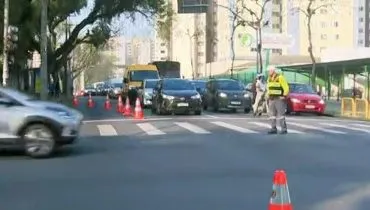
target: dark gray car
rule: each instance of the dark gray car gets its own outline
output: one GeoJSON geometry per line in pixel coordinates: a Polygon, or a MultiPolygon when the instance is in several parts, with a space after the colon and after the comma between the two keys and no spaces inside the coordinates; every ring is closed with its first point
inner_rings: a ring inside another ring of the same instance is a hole
{"type": "Polygon", "coordinates": [[[214,111],[217,111],[223,109],[231,110],[236,113],[238,109],[242,110],[246,113],[250,112],[252,108],[251,96],[249,92],[246,91],[243,84],[236,80],[228,79],[213,79],[208,81],[206,86],[206,90],[204,94],[204,98],[203,105],[204,110],[209,109],[207,108],[212,107],[214,111]]]}
{"type": "Polygon", "coordinates": [[[74,143],[79,134],[80,127],[83,117],[79,112],[66,106],[60,104],[44,101],[37,100],[14,89],[0,88],[0,149],[24,149],[29,156],[37,158],[50,156],[56,148],[60,146],[74,143]]]}

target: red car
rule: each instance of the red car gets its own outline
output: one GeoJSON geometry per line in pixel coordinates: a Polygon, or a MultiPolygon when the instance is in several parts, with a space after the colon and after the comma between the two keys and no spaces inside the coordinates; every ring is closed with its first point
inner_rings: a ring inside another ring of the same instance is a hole
{"type": "Polygon", "coordinates": [[[315,113],[319,115],[320,115],[324,114],[325,108],[325,102],[317,92],[313,89],[311,85],[296,83],[290,83],[289,85],[290,91],[287,100],[287,113],[300,113],[304,112],[309,113],[315,113]]]}

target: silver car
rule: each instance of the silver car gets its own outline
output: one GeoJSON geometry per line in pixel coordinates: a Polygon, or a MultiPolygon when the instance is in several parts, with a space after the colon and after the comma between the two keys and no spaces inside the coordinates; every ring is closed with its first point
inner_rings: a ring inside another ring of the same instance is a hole
{"type": "Polygon", "coordinates": [[[17,148],[24,149],[27,155],[35,158],[50,157],[57,147],[74,143],[78,136],[83,117],[82,113],[63,105],[50,102],[37,100],[14,89],[0,88],[0,149],[15,149],[17,148]]]}
{"type": "Polygon", "coordinates": [[[152,104],[152,100],[153,90],[159,80],[157,79],[146,79],[148,80],[144,80],[143,88],[144,92],[144,99],[143,101],[144,107],[150,107],[152,104]]]}

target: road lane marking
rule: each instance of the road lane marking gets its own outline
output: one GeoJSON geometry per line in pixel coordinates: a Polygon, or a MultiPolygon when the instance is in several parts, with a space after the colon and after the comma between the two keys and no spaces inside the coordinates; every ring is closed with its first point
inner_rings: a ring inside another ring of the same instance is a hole
{"type": "Polygon", "coordinates": [[[211,122],[211,123],[219,126],[222,127],[232,130],[237,131],[243,133],[258,133],[258,132],[251,130],[240,127],[230,124],[220,121],[214,121],[216,122],[211,122]]]}
{"type": "Polygon", "coordinates": [[[116,136],[118,135],[115,129],[112,125],[108,124],[103,124],[105,125],[97,125],[98,131],[99,129],[100,136],[116,136]]]}
{"type": "MultiPolygon", "coordinates": [[[[271,128],[271,125],[267,123],[257,122],[250,122],[248,123],[252,124],[262,127],[267,128],[271,128]]],[[[296,130],[288,128],[288,133],[298,134],[302,134],[305,133],[297,130],[296,130]]]]}
{"type": "Polygon", "coordinates": [[[370,128],[370,125],[360,124],[352,124],[352,125],[361,127],[370,128]]]}
{"type": "Polygon", "coordinates": [[[316,130],[329,133],[336,134],[346,134],[346,132],[339,131],[330,129],[323,128],[309,125],[297,123],[295,121],[294,124],[291,124],[298,127],[309,129],[312,130],[316,130]]]}
{"type": "Polygon", "coordinates": [[[177,124],[176,125],[188,130],[194,133],[201,134],[210,134],[210,132],[202,128],[192,124],[185,122],[176,122],[173,124],[177,124]]]}
{"type": "Polygon", "coordinates": [[[347,129],[355,131],[359,131],[367,133],[370,133],[370,130],[369,129],[357,128],[351,127],[347,125],[341,125],[329,123],[319,123],[322,125],[333,127],[335,127],[347,129]]]}
{"type": "Polygon", "coordinates": [[[203,114],[203,116],[216,119],[220,117],[212,115],[207,115],[203,114]]]}
{"type": "Polygon", "coordinates": [[[150,135],[162,135],[166,134],[166,133],[158,129],[151,124],[149,123],[139,123],[137,124],[136,124],[139,128],[147,134],[150,135]]]}

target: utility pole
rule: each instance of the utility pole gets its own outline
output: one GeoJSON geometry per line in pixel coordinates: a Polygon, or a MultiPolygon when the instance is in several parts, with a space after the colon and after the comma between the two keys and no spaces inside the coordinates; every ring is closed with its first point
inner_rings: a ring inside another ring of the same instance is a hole
{"type": "Polygon", "coordinates": [[[47,33],[47,25],[48,19],[47,15],[48,9],[48,0],[42,0],[41,3],[41,50],[40,48],[41,56],[41,68],[40,72],[41,84],[41,91],[40,95],[42,100],[46,100],[48,96],[48,73],[47,52],[47,38],[48,40],[47,33]]]}
{"type": "Polygon", "coordinates": [[[3,32],[3,73],[2,78],[3,76],[3,80],[2,82],[4,87],[8,85],[7,83],[8,81],[9,75],[8,56],[8,37],[9,19],[9,0],[4,0],[4,20],[3,27],[4,25],[3,32]]]}

